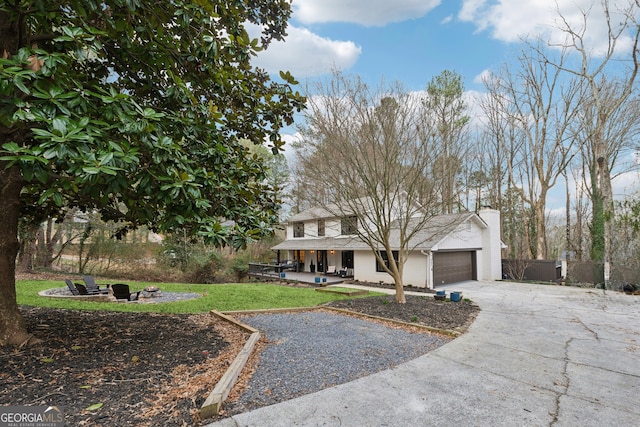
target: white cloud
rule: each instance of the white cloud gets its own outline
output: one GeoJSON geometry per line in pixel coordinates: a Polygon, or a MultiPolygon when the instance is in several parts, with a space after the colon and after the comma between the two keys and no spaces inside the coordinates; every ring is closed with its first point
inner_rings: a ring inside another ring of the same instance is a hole
{"type": "Polygon", "coordinates": [[[294,151],[293,145],[295,142],[299,142],[301,138],[301,134],[298,132],[292,134],[290,133],[281,133],[281,137],[285,144],[283,147],[284,151],[283,153],[287,159],[287,160],[290,165],[295,162],[294,155],[295,149],[294,151]]]}
{"type": "Polygon", "coordinates": [[[487,81],[489,81],[493,74],[490,70],[485,69],[473,79],[473,83],[478,84],[483,84],[487,81]]]}
{"type": "Polygon", "coordinates": [[[615,198],[622,198],[630,196],[636,194],[640,191],[640,173],[637,171],[631,171],[619,175],[612,180],[612,190],[615,198]]]}
{"type": "MultiPolygon", "coordinates": [[[[606,49],[608,40],[605,16],[599,2],[591,0],[559,0],[552,2],[544,0],[536,1],[508,0],[463,0],[463,4],[458,14],[458,20],[474,23],[478,31],[490,31],[492,38],[507,42],[517,42],[524,38],[539,36],[556,44],[564,43],[567,34],[560,29],[565,27],[562,16],[571,28],[579,32],[584,30],[584,14],[588,15],[585,38],[587,49],[595,53],[601,53],[606,49]]],[[[628,0],[611,0],[610,5],[611,20],[614,25],[622,22],[623,18],[620,12],[624,4],[628,4],[628,0]]],[[[627,36],[619,40],[619,49],[630,48],[630,40],[627,36]]]]}
{"type": "MultiPolygon", "coordinates": [[[[351,41],[339,41],[321,37],[306,29],[289,26],[287,30],[288,35],[284,41],[272,41],[268,48],[262,52],[252,61],[254,65],[262,68],[271,73],[276,73],[281,70],[290,72],[298,79],[306,77],[321,75],[330,71],[334,68],[344,70],[349,69],[357,60],[361,53],[361,48],[351,41]]],[[[259,37],[259,28],[251,25],[245,25],[249,33],[254,38],[259,37]]]]}
{"type": "Polygon", "coordinates": [[[442,0],[396,0],[392,1],[386,0],[297,0],[293,2],[294,18],[305,24],[336,22],[356,23],[366,26],[383,26],[389,23],[422,17],[440,4],[442,0]]]}

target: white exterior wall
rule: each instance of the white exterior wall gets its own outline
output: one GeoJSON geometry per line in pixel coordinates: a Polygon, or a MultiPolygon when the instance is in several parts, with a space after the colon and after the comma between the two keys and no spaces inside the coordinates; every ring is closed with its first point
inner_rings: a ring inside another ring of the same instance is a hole
{"type": "Polygon", "coordinates": [[[375,272],[375,257],[371,251],[354,251],[354,280],[372,282],[376,282],[385,279],[379,278],[378,273],[375,272]]]}
{"type": "Polygon", "coordinates": [[[335,237],[340,235],[341,231],[341,220],[332,219],[330,220],[326,220],[325,223],[325,236],[328,237],[335,237]]]}
{"type": "Polygon", "coordinates": [[[487,261],[486,262],[485,257],[486,251],[481,250],[477,250],[479,251],[476,251],[476,267],[477,279],[480,280],[486,280],[484,278],[486,274],[486,269],[485,265],[487,261]]]}
{"type": "Polygon", "coordinates": [[[501,249],[500,218],[500,211],[487,208],[480,210],[479,215],[489,226],[483,235],[483,257],[478,259],[478,278],[481,280],[502,280],[501,249]],[[479,273],[482,269],[482,275],[479,273]]]}
{"type": "MultiPolygon", "coordinates": [[[[471,219],[460,226],[460,228],[434,247],[433,251],[456,250],[471,250],[476,251],[476,271],[478,280],[500,280],[502,275],[501,262],[500,211],[483,208],[478,214],[489,227],[485,227],[476,220],[471,219]]],[[[422,286],[433,288],[432,280],[433,276],[433,258],[418,250],[411,254],[407,260],[403,274],[405,285],[422,286]]],[[[393,283],[391,276],[386,273],[376,272],[376,264],[375,257],[370,250],[355,250],[354,255],[354,279],[361,281],[393,283]]],[[[293,238],[293,223],[287,224],[286,231],[288,240],[317,240],[318,220],[304,220],[305,234],[303,238],[293,238]]],[[[341,235],[341,218],[326,218],[325,223],[325,237],[336,237],[341,235]]],[[[335,254],[327,253],[328,259],[328,265],[335,265],[338,270],[342,265],[341,251],[336,250],[335,254]]],[[[315,254],[310,254],[308,250],[305,254],[305,269],[309,272],[310,259],[315,260],[315,254]]],[[[288,258],[291,259],[293,252],[289,251],[288,258]]]]}
{"type": "Polygon", "coordinates": [[[405,264],[403,275],[403,279],[405,286],[410,285],[417,287],[426,287],[427,277],[426,278],[428,263],[428,257],[419,251],[415,251],[410,254],[405,264]]]}
{"type": "MultiPolygon", "coordinates": [[[[372,251],[354,251],[354,280],[377,283],[381,281],[390,284],[394,283],[393,279],[387,272],[376,272],[376,261],[375,256],[372,251]]],[[[414,251],[408,258],[404,266],[403,279],[405,286],[410,285],[418,287],[426,287],[427,256],[421,254],[420,251],[414,251]]]]}
{"type": "Polygon", "coordinates": [[[477,222],[471,220],[461,225],[459,229],[449,235],[444,241],[440,242],[437,246],[437,251],[450,250],[480,249],[483,244],[483,233],[487,230],[481,228],[477,222]]]}
{"type": "MultiPolygon", "coordinates": [[[[333,237],[340,236],[341,230],[341,221],[334,219],[325,220],[325,236],[321,237],[333,237]]],[[[304,238],[314,238],[318,237],[318,220],[313,220],[309,221],[304,221],[304,238]]],[[[287,223],[286,230],[286,240],[294,239],[294,232],[294,227],[293,223],[287,223]]],[[[302,239],[300,238],[295,238],[296,239],[302,239]]]]}
{"type": "Polygon", "coordinates": [[[335,266],[337,271],[342,267],[342,263],[341,252],[336,250],[334,254],[331,254],[328,250],[327,253],[327,266],[335,266]]]}
{"type": "Polygon", "coordinates": [[[308,221],[304,223],[304,237],[307,238],[314,238],[318,237],[318,231],[317,220],[315,221],[308,221]]]}

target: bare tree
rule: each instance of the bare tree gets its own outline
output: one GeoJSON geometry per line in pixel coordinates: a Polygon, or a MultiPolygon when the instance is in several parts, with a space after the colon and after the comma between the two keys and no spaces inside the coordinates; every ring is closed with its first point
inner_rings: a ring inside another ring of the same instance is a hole
{"type": "MultiPolygon", "coordinates": [[[[306,183],[308,196],[314,205],[321,207],[340,218],[350,217],[358,224],[354,229],[358,238],[370,247],[380,264],[395,282],[397,302],[404,303],[403,270],[408,253],[425,239],[424,228],[442,209],[442,205],[451,201],[442,199],[442,182],[434,179],[437,162],[444,153],[434,133],[432,117],[426,116],[425,102],[418,94],[406,92],[399,84],[387,85],[372,88],[357,77],[349,77],[336,72],[330,81],[316,84],[313,96],[309,96],[305,123],[300,126],[301,139],[297,146],[299,168],[298,179],[306,183]],[[386,262],[396,250],[398,255],[396,262],[386,262]]],[[[434,233],[443,230],[431,228],[434,233]]]]}
{"type": "MultiPolygon", "coordinates": [[[[501,99],[493,103],[496,108],[501,108],[515,134],[513,140],[521,142],[504,148],[512,151],[508,159],[511,184],[533,211],[533,230],[535,242],[532,248],[533,255],[538,259],[545,259],[547,255],[546,232],[546,201],[549,190],[554,187],[563,170],[568,166],[575,152],[574,148],[575,142],[573,125],[582,96],[581,86],[576,79],[566,79],[558,67],[551,66],[539,47],[529,46],[522,53],[515,69],[505,66],[500,75],[495,77],[488,87],[490,95],[501,99]]],[[[566,52],[561,52],[554,58],[559,65],[566,61],[566,52]]]]}
{"type": "MultiPolygon", "coordinates": [[[[620,103],[617,108],[611,111],[608,121],[599,123],[599,109],[593,99],[589,98],[581,110],[580,119],[580,137],[583,141],[581,153],[581,160],[585,170],[582,185],[591,201],[592,212],[590,257],[593,260],[602,262],[606,244],[603,233],[607,230],[605,223],[609,217],[605,212],[613,212],[613,203],[607,208],[603,198],[603,189],[607,189],[604,193],[611,191],[611,201],[614,197],[610,182],[617,176],[638,167],[637,163],[629,160],[636,149],[635,145],[640,129],[640,107],[639,100],[635,97],[626,97],[622,103],[619,102],[622,88],[619,83],[602,76],[598,82],[600,102],[604,103],[620,103]],[[606,157],[599,156],[599,146],[603,143],[595,137],[603,132],[601,136],[606,143],[606,157]],[[608,185],[604,184],[601,168],[607,168],[608,185]],[[602,124],[602,130],[597,130],[602,124]]],[[[615,258],[610,256],[609,260],[615,262],[615,258]]]]}
{"type": "MultiPolygon", "coordinates": [[[[489,170],[487,181],[489,196],[489,204],[502,212],[501,219],[501,230],[504,230],[505,220],[513,227],[516,222],[515,218],[507,215],[513,215],[512,202],[509,198],[513,195],[511,188],[513,181],[513,167],[515,160],[516,147],[521,143],[516,137],[516,128],[513,122],[513,116],[510,112],[510,104],[503,95],[500,88],[500,79],[487,76],[483,81],[487,91],[486,95],[480,101],[480,106],[483,112],[480,143],[478,151],[482,157],[482,164],[488,165],[484,169],[480,165],[480,170],[489,170]],[[505,202],[508,209],[504,209],[505,202]]],[[[503,237],[516,236],[516,233],[512,231],[503,237]]],[[[513,242],[507,242],[510,248],[517,247],[513,242]]]]}
{"type": "Polygon", "coordinates": [[[579,58],[576,65],[552,62],[559,69],[570,73],[583,81],[589,88],[588,96],[593,114],[588,134],[590,156],[593,160],[590,165],[592,209],[592,258],[603,261],[605,271],[604,278],[606,287],[610,278],[608,272],[611,260],[611,239],[614,233],[613,227],[614,209],[611,172],[615,154],[606,135],[607,129],[615,118],[616,113],[622,108],[634,91],[638,72],[638,42],[640,38],[640,26],[637,18],[640,11],[640,2],[636,0],[627,0],[622,7],[613,9],[610,1],[602,0],[600,4],[607,31],[604,48],[599,49],[595,46],[590,46],[587,31],[591,9],[583,11],[581,24],[574,24],[558,9],[560,28],[566,35],[566,40],[562,47],[570,49],[578,54],[579,58]],[[613,88],[607,88],[611,82],[615,82],[613,88]]]}

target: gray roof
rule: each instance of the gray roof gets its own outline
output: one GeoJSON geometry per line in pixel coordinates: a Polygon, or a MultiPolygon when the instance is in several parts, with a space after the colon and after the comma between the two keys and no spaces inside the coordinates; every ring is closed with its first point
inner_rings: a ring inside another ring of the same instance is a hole
{"type": "Polygon", "coordinates": [[[290,217],[286,222],[290,223],[294,222],[305,221],[316,219],[332,218],[336,216],[323,207],[315,207],[317,208],[312,208],[299,213],[290,217]]]}
{"type": "Polygon", "coordinates": [[[330,203],[325,206],[311,208],[294,215],[287,219],[285,222],[288,223],[318,219],[326,219],[337,218],[355,214],[356,206],[359,211],[371,210],[372,203],[370,197],[363,197],[349,203],[330,203]]]}
{"type": "MultiPolygon", "coordinates": [[[[454,232],[461,225],[469,221],[475,221],[483,228],[487,227],[486,223],[476,214],[471,212],[464,212],[455,214],[443,215],[439,215],[432,218],[412,237],[409,246],[416,249],[426,250],[430,250],[454,232]]],[[[392,234],[392,241],[397,241],[399,236],[392,234]]],[[[398,233],[397,229],[393,232],[398,233]]]]}
{"type": "MultiPolygon", "coordinates": [[[[459,226],[468,221],[474,221],[482,228],[487,228],[486,223],[475,213],[468,212],[448,215],[439,215],[431,218],[412,238],[408,247],[418,250],[430,250],[456,230],[459,226]]],[[[289,239],[273,247],[273,250],[361,250],[369,249],[368,245],[357,236],[347,237],[303,238],[289,239]]],[[[392,228],[391,240],[393,249],[399,249],[399,227],[392,228]]],[[[412,222],[417,223],[420,219],[415,218],[412,222]]],[[[302,221],[301,217],[294,220],[302,221]]]]}
{"type": "Polygon", "coordinates": [[[369,249],[368,245],[357,237],[353,236],[354,237],[335,237],[313,238],[299,238],[287,240],[271,248],[274,250],[355,250],[369,249]]]}

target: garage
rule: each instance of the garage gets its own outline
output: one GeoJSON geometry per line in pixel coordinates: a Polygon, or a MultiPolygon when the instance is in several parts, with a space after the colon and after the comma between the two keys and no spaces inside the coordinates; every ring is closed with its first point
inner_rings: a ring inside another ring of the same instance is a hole
{"type": "Polygon", "coordinates": [[[476,267],[476,255],[475,251],[457,251],[455,252],[438,252],[434,253],[433,264],[433,269],[434,285],[437,286],[471,280],[476,280],[477,276],[476,267]]]}

